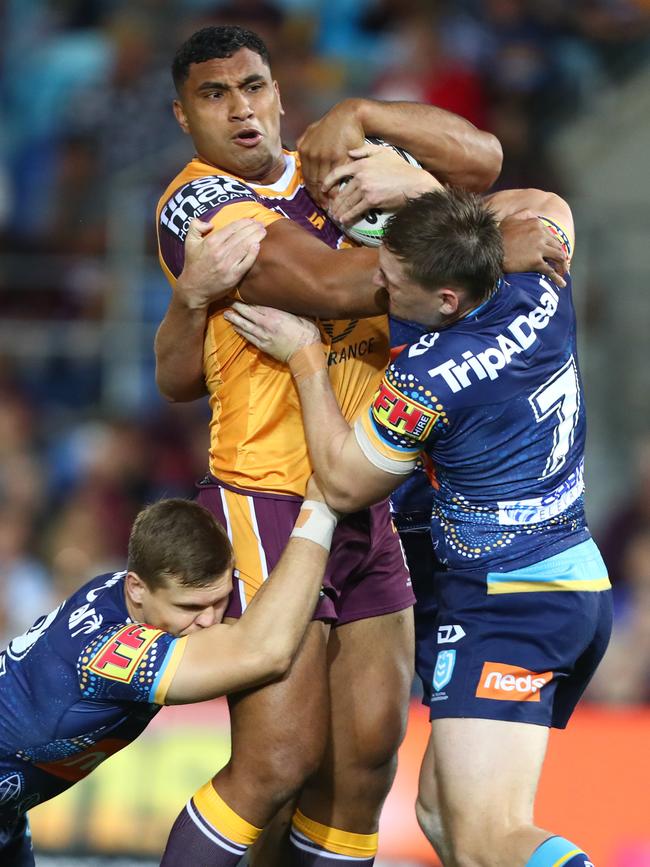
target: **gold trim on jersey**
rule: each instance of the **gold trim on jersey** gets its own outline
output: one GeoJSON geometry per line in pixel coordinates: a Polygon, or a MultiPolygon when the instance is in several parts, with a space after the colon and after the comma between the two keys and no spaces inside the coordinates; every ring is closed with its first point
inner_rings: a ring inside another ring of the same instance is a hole
{"type": "Polygon", "coordinates": [[[164,705],[166,700],[167,694],[173,678],[177,671],[185,651],[187,643],[188,636],[183,636],[175,640],[173,647],[169,656],[162,676],[157,686],[154,696],[152,700],[154,704],[164,705]]]}

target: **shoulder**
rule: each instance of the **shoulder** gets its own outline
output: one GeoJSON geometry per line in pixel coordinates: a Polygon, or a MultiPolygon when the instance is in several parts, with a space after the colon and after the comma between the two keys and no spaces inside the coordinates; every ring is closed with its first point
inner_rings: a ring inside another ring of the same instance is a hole
{"type": "MultiPolygon", "coordinates": [[[[443,401],[440,390],[433,387],[431,379],[430,364],[436,364],[435,357],[429,354],[430,347],[421,346],[422,341],[404,350],[388,368],[373,402],[371,411],[375,423],[399,437],[406,435],[413,440],[424,442],[435,426],[444,427],[447,423],[447,400],[443,401]]],[[[438,334],[430,334],[421,339],[430,338],[434,341],[438,334]]]]}
{"type": "Polygon", "coordinates": [[[253,188],[240,179],[198,161],[193,161],[177,177],[165,192],[159,202],[156,214],[156,225],[161,263],[169,279],[177,278],[183,269],[184,259],[184,244],[191,221],[196,218],[212,223],[219,228],[241,217],[257,218],[266,223],[270,221],[269,214],[253,188]]]}
{"type": "Polygon", "coordinates": [[[83,697],[92,700],[122,700],[163,704],[168,682],[176,669],[172,665],[169,677],[165,680],[164,675],[170,661],[170,655],[179,644],[184,648],[184,640],[148,624],[127,622],[115,623],[92,638],[80,652],[77,661],[77,670],[79,685],[83,697]]]}
{"type": "Polygon", "coordinates": [[[258,198],[253,188],[241,180],[225,173],[219,173],[216,169],[211,173],[206,173],[199,176],[185,176],[180,183],[164,194],[159,203],[158,218],[159,224],[178,235],[185,222],[197,217],[202,217],[225,205],[239,201],[254,201],[258,198]]]}
{"type": "Polygon", "coordinates": [[[94,578],[67,600],[66,607],[66,629],[71,639],[78,639],[78,646],[82,648],[88,641],[90,637],[114,624],[123,622],[128,615],[123,596],[123,580],[126,572],[104,573],[94,578]]]}

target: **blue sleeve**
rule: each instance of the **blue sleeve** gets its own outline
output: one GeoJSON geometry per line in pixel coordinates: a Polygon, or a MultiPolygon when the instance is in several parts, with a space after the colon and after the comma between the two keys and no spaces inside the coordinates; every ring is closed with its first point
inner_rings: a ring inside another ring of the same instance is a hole
{"type": "Polygon", "coordinates": [[[132,701],[163,704],[167,688],[184,650],[186,639],[179,639],[168,633],[145,624],[117,624],[102,633],[86,646],[79,656],[77,666],[80,687],[84,698],[96,700],[132,701]]]}

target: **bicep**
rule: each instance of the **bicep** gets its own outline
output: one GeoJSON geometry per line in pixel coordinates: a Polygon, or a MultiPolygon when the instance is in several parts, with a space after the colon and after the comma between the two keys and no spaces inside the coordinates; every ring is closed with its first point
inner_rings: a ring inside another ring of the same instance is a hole
{"type": "Polygon", "coordinates": [[[164,631],[142,623],[117,624],[103,632],[86,647],[80,655],[77,664],[80,687],[84,698],[109,701],[114,700],[162,704],[169,681],[182,656],[184,641],[164,631]]]}
{"type": "Polygon", "coordinates": [[[256,647],[243,639],[244,632],[239,621],[234,624],[218,624],[187,636],[183,655],[174,673],[164,699],[165,704],[181,704],[207,700],[256,685],[266,680],[264,664],[256,647]]]}
{"type": "Polygon", "coordinates": [[[377,460],[370,450],[362,447],[356,430],[350,430],[343,443],[340,453],[341,467],[342,471],[339,483],[339,495],[336,503],[329,503],[333,508],[343,511],[354,511],[372,505],[384,499],[401,484],[405,476],[413,469],[409,466],[393,467],[389,470],[386,465],[377,460]]]}
{"type": "Polygon", "coordinates": [[[318,479],[327,501],[331,508],[341,512],[353,512],[381,501],[394,491],[413,470],[420,450],[416,447],[406,452],[398,452],[381,440],[374,425],[370,407],[360,415],[353,428],[333,444],[333,453],[328,465],[326,477],[318,479]]]}

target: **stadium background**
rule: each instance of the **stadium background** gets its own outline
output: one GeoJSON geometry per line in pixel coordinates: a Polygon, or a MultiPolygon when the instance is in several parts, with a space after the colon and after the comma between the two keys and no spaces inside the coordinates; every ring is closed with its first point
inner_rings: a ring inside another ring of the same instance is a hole
{"type": "MultiPolygon", "coordinates": [[[[617,625],[611,649],[574,723],[554,740],[543,782],[539,819],[583,842],[599,867],[650,866],[649,786],[650,678],[650,371],[648,354],[650,319],[650,173],[650,3],[646,0],[458,0],[454,2],[407,0],[50,0],[4,0],[0,16],[0,647],[91,575],[122,566],[130,521],[142,504],[162,495],[192,495],[192,482],[204,472],[208,412],[203,404],[169,407],[157,397],[153,380],[152,338],[169,293],[155,259],[153,212],[158,194],[192,151],[171,117],[169,61],[180,40],[205,23],[242,23],[259,31],[268,40],[286,111],[284,130],[287,145],[336,100],[350,94],[429,101],[458,112],[500,136],[506,158],[498,187],[534,186],[560,191],[573,205],[579,235],[574,270],[589,423],[587,470],[589,519],[613,577],[617,625]]],[[[223,703],[163,711],[145,737],[66,795],[33,811],[32,820],[44,865],[153,863],[130,857],[156,857],[172,817],[191,791],[228,755],[227,719],[223,703]],[[119,854],[107,861],[88,856],[119,854]]],[[[412,818],[417,766],[426,734],[426,719],[414,698],[410,731],[382,827],[381,865],[431,864],[412,818]]]]}

